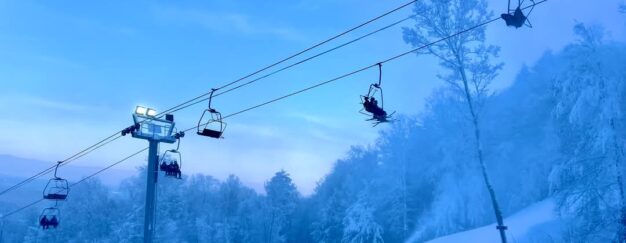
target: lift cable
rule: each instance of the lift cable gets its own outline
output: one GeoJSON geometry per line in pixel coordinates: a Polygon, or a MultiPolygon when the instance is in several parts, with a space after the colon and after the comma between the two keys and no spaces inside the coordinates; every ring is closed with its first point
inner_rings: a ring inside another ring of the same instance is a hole
{"type": "MultiPolygon", "coordinates": [[[[444,37],[432,42],[428,43],[416,48],[386,59],[382,61],[361,68],[353,71],[331,79],[305,88],[285,95],[265,102],[242,110],[225,116],[221,119],[224,119],[270,104],[281,100],[313,89],[348,77],[359,73],[365,71],[369,69],[405,56],[411,54],[439,43],[446,40],[463,34],[482,27],[494,22],[501,18],[495,18],[490,20],[461,31],[455,33],[451,35],[444,37]]],[[[181,131],[186,132],[199,128],[198,126],[195,126],[181,131]]],[[[200,125],[206,125],[205,123],[200,125]]]]}
{"type": "MultiPolygon", "coordinates": [[[[70,188],[75,186],[111,168],[134,157],[147,150],[149,148],[147,147],[145,148],[140,150],[106,167],[102,168],[102,169],[83,178],[69,185],[70,188]]],[[[27,208],[35,205],[45,200],[46,199],[42,198],[31,203],[10,212],[4,215],[0,219],[0,220],[4,220],[4,219],[21,211],[27,208]]]]}
{"type": "MultiPolygon", "coordinates": [[[[334,78],[285,95],[265,102],[245,109],[225,116],[221,119],[224,119],[270,104],[287,98],[313,89],[345,78],[359,73],[382,64],[392,61],[405,56],[419,51],[449,39],[466,33],[485,26],[501,19],[502,18],[497,17],[466,29],[457,32],[448,36],[447,36],[405,52],[368,66],[363,67],[359,69],[353,71],[334,78]]],[[[534,5],[525,7],[524,9],[529,8],[548,1],[549,0],[544,0],[536,3],[534,5]]],[[[181,131],[186,132],[199,128],[198,126],[195,126],[181,131]]],[[[202,125],[207,125],[205,124],[199,124],[202,125]]]]}
{"type": "MultiPolygon", "coordinates": [[[[378,20],[402,9],[418,1],[419,0],[412,0],[385,13],[329,38],[312,46],[279,61],[258,70],[236,80],[221,86],[217,89],[221,89],[237,83],[276,66],[319,47],[336,39],[372,23],[378,20]]],[[[298,62],[259,78],[215,95],[216,96],[232,91],[288,69],[295,66],[341,48],[384,30],[396,25],[411,18],[411,16],[393,23],[380,29],[338,46],[298,62]]],[[[116,140],[119,136],[120,130],[92,145],[63,160],[61,166],[80,158],[102,146],[98,146],[104,144],[108,144],[110,139],[116,140]]],[[[157,115],[157,117],[163,117],[166,113],[175,112],[196,104],[208,100],[204,99],[197,102],[193,102],[211,93],[209,92],[196,97],[168,109],[157,115]]],[[[52,166],[0,192],[0,196],[20,187],[38,178],[51,172],[56,166],[56,164],[52,166]]]]}
{"type": "MultiPolygon", "coordinates": [[[[292,64],[259,77],[249,81],[213,95],[215,97],[231,92],[235,90],[251,84],[274,75],[311,60],[346,46],[361,40],[365,38],[397,25],[401,23],[414,17],[414,15],[412,15],[392,23],[376,30],[368,33],[357,38],[349,41],[317,54],[292,64]]],[[[205,98],[192,102],[186,102],[187,104],[179,107],[175,109],[172,109],[168,112],[175,112],[206,101],[210,98],[205,98]]]]}
{"type": "MultiPolygon", "coordinates": [[[[359,73],[384,63],[392,61],[436,44],[446,40],[463,34],[482,27],[501,19],[499,18],[495,18],[463,30],[429,43],[389,58],[375,64],[369,65],[337,77],[308,87],[288,94],[265,102],[225,116],[222,118],[224,119],[238,115],[243,113],[287,98],[313,89],[345,78],[359,73]]],[[[148,148],[145,148],[97,172],[89,177],[92,177],[99,173],[111,168],[116,165],[146,150],[148,148]]],[[[3,216],[2,219],[14,214],[43,200],[43,198],[28,205],[13,211],[3,216]]],[[[187,132],[191,130],[197,129],[198,125],[181,131],[187,132]]],[[[549,0],[543,0],[532,5],[536,6],[549,0]]],[[[78,183],[71,184],[72,186],[78,183]]],[[[528,6],[527,8],[532,6],[528,6]]]]}
{"type": "MultiPolygon", "coordinates": [[[[242,81],[253,76],[269,69],[285,62],[310,51],[334,40],[345,35],[363,27],[372,23],[404,8],[413,4],[419,0],[412,0],[380,15],[349,29],[331,37],[312,46],[305,49],[286,58],[280,60],[274,63],[264,67],[258,70],[226,84],[221,86],[215,89],[222,89],[242,81]]],[[[161,112],[160,116],[161,116],[172,110],[176,110],[180,107],[186,105],[210,94],[210,92],[206,92],[171,108],[161,112]]]]}
{"type": "MultiPolygon", "coordinates": [[[[67,159],[60,161],[63,163],[60,165],[64,165],[81,158],[94,151],[122,137],[117,132],[114,136],[110,136],[96,144],[87,148],[67,159]]],[[[1,191],[0,192],[0,196],[12,191],[24,185],[41,177],[50,173],[54,170],[57,165],[49,167],[38,173],[26,179],[25,179],[10,187],[1,191]]]]}

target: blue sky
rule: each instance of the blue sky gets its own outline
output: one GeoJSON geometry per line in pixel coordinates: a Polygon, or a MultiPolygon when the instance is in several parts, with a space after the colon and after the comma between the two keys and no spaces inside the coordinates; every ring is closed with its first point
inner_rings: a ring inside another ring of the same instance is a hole
{"type": "MultiPolygon", "coordinates": [[[[326,0],[258,1],[24,1],[0,1],[0,115],[0,126],[4,128],[0,138],[0,153],[52,162],[62,159],[119,129],[130,125],[133,106],[140,104],[163,110],[215,87],[233,80],[406,2],[395,0],[382,1],[326,0]]],[[[278,170],[285,169],[290,173],[301,191],[308,195],[336,159],[342,157],[351,145],[367,145],[375,139],[379,128],[372,129],[358,113],[358,98],[376,78],[376,71],[372,69],[339,82],[230,119],[225,140],[212,140],[191,135],[184,138],[181,149],[184,157],[184,173],[205,173],[221,178],[235,173],[247,184],[258,189],[278,170]]],[[[534,29],[513,30],[499,23],[488,26],[488,41],[502,47],[500,60],[507,65],[494,83],[495,90],[508,87],[522,64],[531,64],[547,50],[558,50],[574,39],[571,29],[576,21],[602,24],[615,40],[625,40],[625,18],[616,11],[620,0],[592,1],[552,0],[536,8],[532,18],[534,29]]],[[[411,48],[402,41],[401,30],[397,27],[293,69],[216,99],[215,106],[224,113],[228,114],[287,93],[373,63],[411,48]]],[[[433,89],[443,84],[434,77],[440,71],[431,57],[409,56],[385,65],[384,86],[387,106],[403,114],[418,114],[433,89]]],[[[146,142],[126,137],[74,163],[79,165],[104,166],[145,146],[146,142]]],[[[409,8],[327,46],[323,50],[402,18],[411,13],[409,8]]],[[[194,126],[205,104],[201,104],[175,114],[179,127],[194,126]]],[[[490,0],[490,8],[499,14],[506,5],[506,1],[490,0]]],[[[128,170],[145,163],[143,156],[120,166],[128,170]]]]}

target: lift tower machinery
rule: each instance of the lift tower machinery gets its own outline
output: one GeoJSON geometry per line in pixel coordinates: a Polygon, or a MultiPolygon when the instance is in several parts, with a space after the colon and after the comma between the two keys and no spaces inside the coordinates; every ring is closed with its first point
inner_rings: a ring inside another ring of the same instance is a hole
{"type": "Polygon", "coordinates": [[[164,119],[156,117],[157,113],[154,109],[137,106],[133,115],[134,124],[121,132],[123,136],[130,133],[133,138],[143,139],[149,141],[149,150],[147,172],[147,185],[145,206],[144,229],[144,242],[149,243],[153,242],[155,223],[154,217],[156,206],[156,187],[158,172],[158,164],[159,144],[163,142],[170,144],[174,143],[185,134],[183,133],[173,133],[175,126],[173,115],[167,114],[164,119]]]}

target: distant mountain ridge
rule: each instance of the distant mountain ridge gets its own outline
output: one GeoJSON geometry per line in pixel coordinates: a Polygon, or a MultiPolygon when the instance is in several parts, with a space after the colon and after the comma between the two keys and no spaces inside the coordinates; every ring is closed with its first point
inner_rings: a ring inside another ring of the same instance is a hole
{"type": "MultiPolygon", "coordinates": [[[[26,179],[54,165],[54,162],[48,162],[34,159],[30,159],[13,156],[12,155],[0,154],[0,179],[6,178],[21,179],[26,179]]],[[[62,177],[72,181],[78,180],[101,169],[99,166],[77,166],[70,164],[61,167],[62,171],[59,172],[62,177]]],[[[111,186],[116,186],[123,180],[135,174],[135,171],[112,168],[97,177],[105,184],[111,186]]],[[[46,180],[52,176],[52,173],[39,177],[46,180]]]]}

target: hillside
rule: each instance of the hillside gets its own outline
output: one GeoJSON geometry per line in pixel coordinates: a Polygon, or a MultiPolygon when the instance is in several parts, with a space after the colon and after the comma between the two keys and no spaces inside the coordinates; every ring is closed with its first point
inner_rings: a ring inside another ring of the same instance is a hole
{"type": "MultiPolygon", "coordinates": [[[[560,242],[560,230],[562,223],[554,212],[555,203],[551,198],[532,205],[505,219],[505,223],[510,228],[507,232],[511,242],[523,243],[538,242],[560,242]]],[[[495,243],[500,242],[494,223],[483,227],[454,234],[442,237],[427,242],[430,243],[447,243],[470,242],[495,243]]]]}

